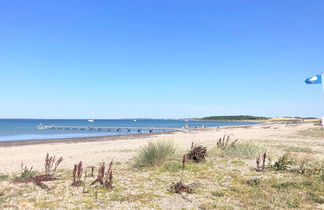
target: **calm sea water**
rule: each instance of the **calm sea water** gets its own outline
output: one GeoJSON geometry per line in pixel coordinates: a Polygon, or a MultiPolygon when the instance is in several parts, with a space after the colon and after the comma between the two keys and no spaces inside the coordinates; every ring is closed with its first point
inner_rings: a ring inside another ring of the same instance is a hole
{"type": "MultiPolygon", "coordinates": [[[[258,122],[220,121],[189,121],[179,120],[137,119],[136,121],[132,120],[95,120],[92,124],[86,120],[75,120],[41,119],[0,119],[0,141],[27,140],[42,139],[65,138],[90,137],[99,136],[107,136],[128,134],[130,133],[123,132],[89,131],[71,130],[37,129],[37,126],[41,124],[45,125],[66,126],[86,126],[119,127],[144,127],[167,128],[182,128],[187,123],[190,128],[194,128],[197,126],[213,127],[233,125],[240,125],[255,124],[258,122]]],[[[142,133],[149,132],[144,130],[143,129],[142,133]]],[[[132,133],[137,133],[137,131],[132,131],[132,133]]]]}

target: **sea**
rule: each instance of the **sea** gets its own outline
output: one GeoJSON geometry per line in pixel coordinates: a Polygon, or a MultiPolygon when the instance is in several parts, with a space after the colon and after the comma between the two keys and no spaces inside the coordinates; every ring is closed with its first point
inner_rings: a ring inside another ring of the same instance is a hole
{"type": "Polygon", "coordinates": [[[80,126],[103,127],[118,127],[141,128],[140,133],[147,133],[150,131],[143,128],[161,128],[160,130],[153,130],[156,132],[171,131],[169,130],[163,130],[162,128],[170,128],[176,129],[183,128],[187,123],[188,128],[192,128],[229,126],[246,125],[257,124],[258,122],[228,121],[206,121],[186,120],[142,119],[109,119],[105,120],[101,119],[94,119],[94,122],[90,122],[86,119],[0,119],[0,141],[38,140],[72,138],[89,137],[108,136],[132,134],[139,133],[137,129],[132,129],[129,131],[121,129],[118,133],[116,130],[107,131],[76,130],[38,129],[38,125],[65,126],[80,126]]]}

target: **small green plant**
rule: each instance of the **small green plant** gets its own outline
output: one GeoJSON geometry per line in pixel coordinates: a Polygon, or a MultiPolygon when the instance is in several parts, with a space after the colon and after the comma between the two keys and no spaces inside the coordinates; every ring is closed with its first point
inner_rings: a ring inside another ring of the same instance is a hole
{"type": "Polygon", "coordinates": [[[155,166],[159,166],[163,164],[166,161],[170,159],[175,155],[176,151],[176,147],[173,141],[158,141],[156,142],[150,142],[146,145],[141,148],[140,149],[135,159],[135,167],[155,166]]]}
{"type": "Polygon", "coordinates": [[[295,197],[290,197],[292,198],[288,198],[286,201],[287,207],[290,208],[298,208],[300,206],[300,202],[299,198],[295,197]]]}
{"type": "Polygon", "coordinates": [[[319,178],[323,183],[324,181],[324,163],[320,169],[319,168],[317,173],[319,178]]]}
{"type": "Polygon", "coordinates": [[[300,185],[298,183],[292,182],[286,182],[282,183],[277,183],[270,185],[274,188],[281,189],[285,189],[290,187],[294,188],[298,188],[300,185]]]}
{"type": "Polygon", "coordinates": [[[180,170],[182,168],[180,163],[177,161],[171,161],[166,163],[165,163],[161,169],[161,171],[176,172],[180,170]]]}
{"type": "Polygon", "coordinates": [[[210,195],[217,197],[224,197],[225,195],[225,193],[221,191],[214,191],[210,193],[212,194],[210,195]]]}
{"type": "Polygon", "coordinates": [[[257,178],[253,178],[246,181],[246,183],[250,186],[252,187],[256,187],[260,185],[260,179],[257,178]]]}
{"type": "Polygon", "coordinates": [[[312,201],[313,202],[321,204],[324,204],[324,198],[323,198],[319,195],[313,192],[308,192],[307,195],[308,199],[312,201]]]}
{"type": "Polygon", "coordinates": [[[287,153],[285,154],[281,157],[279,158],[277,162],[276,161],[272,167],[274,170],[278,171],[287,170],[294,162],[289,154],[290,153],[287,153]]]}
{"type": "Polygon", "coordinates": [[[28,168],[26,165],[25,167],[22,161],[21,164],[21,172],[18,178],[27,178],[34,177],[37,173],[34,169],[33,171],[33,167],[28,168]]]}
{"type": "Polygon", "coordinates": [[[0,181],[5,181],[9,180],[9,175],[1,174],[0,175],[0,181]]]}

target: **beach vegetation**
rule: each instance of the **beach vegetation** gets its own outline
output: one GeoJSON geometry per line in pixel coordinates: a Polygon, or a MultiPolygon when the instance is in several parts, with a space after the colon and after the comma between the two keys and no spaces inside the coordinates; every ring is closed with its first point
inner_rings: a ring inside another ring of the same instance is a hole
{"type": "Polygon", "coordinates": [[[317,193],[315,193],[311,191],[309,192],[307,192],[308,199],[313,202],[316,203],[320,204],[324,204],[324,197],[321,196],[317,193]]]}
{"type": "Polygon", "coordinates": [[[316,128],[318,129],[313,129],[303,130],[298,133],[302,136],[317,138],[324,138],[324,129],[316,128]]]}
{"type": "Polygon", "coordinates": [[[81,177],[82,179],[83,169],[83,165],[81,160],[78,164],[75,164],[72,172],[72,184],[70,185],[77,187],[81,186],[82,184],[81,177]]]}
{"type": "Polygon", "coordinates": [[[311,153],[314,151],[310,148],[306,147],[290,146],[286,146],[288,147],[284,147],[283,150],[287,152],[291,152],[302,153],[311,153]]]}
{"type": "Polygon", "coordinates": [[[226,147],[235,145],[238,141],[240,139],[236,139],[232,141],[229,139],[231,138],[230,135],[226,135],[226,133],[222,138],[221,136],[217,142],[217,148],[222,149],[224,150],[226,147]]]}
{"type": "Polygon", "coordinates": [[[18,178],[16,179],[23,178],[29,178],[34,177],[37,173],[38,172],[34,170],[33,167],[30,167],[30,168],[23,164],[25,163],[21,162],[21,172],[19,176],[15,178],[18,178]]]}
{"type": "Polygon", "coordinates": [[[264,171],[266,167],[266,163],[267,153],[266,150],[261,157],[260,153],[256,160],[256,171],[264,171]]]}
{"type": "Polygon", "coordinates": [[[190,151],[186,154],[186,158],[189,160],[193,161],[194,162],[200,162],[204,160],[205,160],[205,158],[207,154],[207,148],[201,145],[196,145],[193,143],[192,143],[190,151]]]}
{"type": "Polygon", "coordinates": [[[171,141],[159,140],[161,141],[151,142],[140,148],[135,159],[135,167],[156,166],[160,166],[165,162],[172,159],[176,154],[177,149],[175,143],[171,141]]]}
{"type": "Polygon", "coordinates": [[[226,194],[222,191],[212,191],[211,194],[212,196],[219,197],[224,197],[225,195],[226,194]]]}
{"type": "Polygon", "coordinates": [[[294,164],[293,158],[292,158],[290,153],[286,153],[278,159],[271,167],[273,170],[279,171],[286,170],[291,166],[294,164]]]}
{"type": "Polygon", "coordinates": [[[182,166],[180,162],[178,161],[170,161],[166,162],[161,168],[161,172],[162,171],[176,172],[179,171],[182,167],[180,166],[182,166]]]}
{"type": "Polygon", "coordinates": [[[188,185],[185,184],[181,181],[180,181],[176,183],[172,183],[170,190],[172,192],[180,194],[182,193],[186,193],[191,194],[193,193],[193,189],[188,185]]]}
{"type": "Polygon", "coordinates": [[[57,160],[55,156],[50,156],[48,152],[45,158],[45,165],[44,163],[45,171],[45,175],[54,175],[54,174],[56,171],[58,167],[63,160],[62,156],[61,158],[60,156],[57,160]]]}
{"type": "Polygon", "coordinates": [[[262,146],[260,146],[250,142],[246,142],[248,143],[238,143],[227,146],[223,149],[222,150],[224,155],[231,157],[240,158],[248,158],[246,159],[252,158],[261,153],[264,153],[266,149],[262,146]]]}
{"type": "Polygon", "coordinates": [[[10,176],[6,174],[0,174],[0,181],[6,181],[10,179],[10,176]]]}
{"type": "Polygon", "coordinates": [[[111,161],[107,170],[106,172],[105,167],[105,162],[103,162],[99,168],[98,172],[98,176],[97,177],[90,185],[91,186],[97,183],[101,184],[105,189],[109,190],[113,189],[112,181],[113,179],[113,170],[112,172],[113,161],[111,161]]]}
{"type": "Polygon", "coordinates": [[[260,179],[258,178],[252,178],[246,181],[246,182],[249,186],[254,187],[256,187],[260,185],[260,179]]]}
{"type": "Polygon", "coordinates": [[[200,120],[210,120],[227,121],[231,121],[238,120],[236,121],[245,120],[267,120],[270,118],[264,117],[255,116],[243,115],[238,115],[234,116],[212,116],[208,117],[200,118],[200,120]]]}

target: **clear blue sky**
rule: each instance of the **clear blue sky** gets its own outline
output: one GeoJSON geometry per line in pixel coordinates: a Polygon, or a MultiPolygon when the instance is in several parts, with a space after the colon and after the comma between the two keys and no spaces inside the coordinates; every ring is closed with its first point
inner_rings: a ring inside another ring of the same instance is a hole
{"type": "Polygon", "coordinates": [[[324,70],[324,0],[274,0],[262,1],[258,0],[240,1],[155,0],[81,1],[82,0],[30,1],[0,0],[0,118],[130,118],[141,117],[164,118],[199,117],[213,115],[224,115],[243,114],[267,116],[312,116],[321,117],[324,113],[324,99],[320,85],[304,85],[304,79],[324,70]]]}

